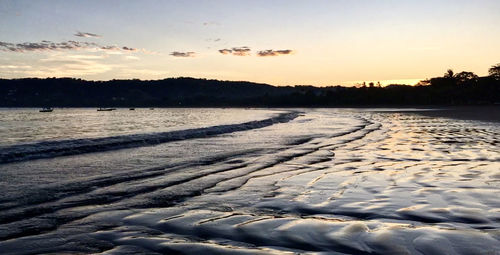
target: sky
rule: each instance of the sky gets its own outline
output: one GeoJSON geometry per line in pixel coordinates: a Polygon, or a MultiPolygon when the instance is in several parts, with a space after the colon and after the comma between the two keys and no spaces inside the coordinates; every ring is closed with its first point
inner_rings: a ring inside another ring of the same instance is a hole
{"type": "Polygon", "coordinates": [[[481,76],[487,74],[489,67],[500,62],[500,0],[449,0],[251,0],[187,0],[97,1],[48,0],[44,1],[0,0],[0,78],[44,77],[72,77],[93,80],[128,79],[161,79],[171,77],[190,77],[227,80],[241,80],[279,85],[351,85],[362,82],[379,81],[383,84],[398,83],[414,84],[419,80],[443,75],[448,68],[456,72],[471,71],[481,76]]]}

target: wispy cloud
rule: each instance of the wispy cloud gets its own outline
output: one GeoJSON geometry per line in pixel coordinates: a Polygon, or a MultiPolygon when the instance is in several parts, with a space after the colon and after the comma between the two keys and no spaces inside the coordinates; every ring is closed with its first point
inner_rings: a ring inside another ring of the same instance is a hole
{"type": "MultiPolygon", "coordinates": [[[[227,48],[218,50],[221,54],[225,55],[246,56],[250,56],[251,54],[251,49],[246,46],[242,46],[244,47],[239,47],[227,48]]],[[[276,56],[293,54],[295,52],[294,51],[290,49],[278,50],[274,50],[270,49],[268,50],[264,50],[258,51],[256,55],[260,57],[276,56]]]]}
{"type": "Polygon", "coordinates": [[[234,47],[230,49],[221,49],[217,51],[222,54],[227,55],[231,54],[237,56],[250,56],[251,54],[251,50],[249,47],[245,46],[241,47],[234,47]]]}
{"type": "Polygon", "coordinates": [[[66,58],[75,59],[104,59],[108,57],[105,55],[67,55],[66,58]]]}
{"type": "Polygon", "coordinates": [[[78,37],[93,38],[91,37],[95,38],[99,38],[102,36],[92,33],[82,32],[79,31],[73,35],[78,37]]]}
{"type": "Polygon", "coordinates": [[[33,66],[25,65],[0,65],[0,69],[10,69],[8,70],[13,69],[31,69],[32,67],[33,66]]]}
{"type": "Polygon", "coordinates": [[[257,56],[262,57],[274,56],[287,55],[291,54],[295,51],[289,49],[283,50],[275,50],[269,49],[271,50],[265,50],[259,51],[257,52],[257,56]]]}
{"type": "Polygon", "coordinates": [[[175,52],[171,52],[170,55],[176,57],[195,57],[196,55],[196,53],[194,52],[183,52],[173,51],[175,52]]]}
{"type": "Polygon", "coordinates": [[[226,55],[233,53],[232,52],[232,50],[230,49],[222,49],[218,50],[221,54],[226,55]]]}
{"type": "Polygon", "coordinates": [[[112,51],[116,51],[133,52],[138,51],[138,49],[134,48],[127,47],[125,46],[121,47],[113,45],[111,46],[102,46],[98,48],[99,50],[112,51]]]}
{"type": "Polygon", "coordinates": [[[22,63],[3,66],[0,65],[0,74],[7,76],[17,76],[19,75],[31,77],[81,77],[90,75],[94,75],[107,72],[119,66],[114,64],[105,63],[99,58],[94,59],[89,56],[81,55],[72,55],[68,56],[64,54],[49,55],[45,58],[37,60],[31,62],[32,65],[27,65],[22,63]]]}
{"type": "Polygon", "coordinates": [[[211,42],[220,42],[221,40],[221,38],[209,38],[207,39],[206,40],[206,41],[211,42]]]}
{"type": "Polygon", "coordinates": [[[250,54],[251,49],[249,47],[243,46],[245,47],[233,47],[232,50],[232,54],[238,56],[249,56],[250,54]]]}
{"type": "Polygon", "coordinates": [[[137,51],[137,49],[124,46],[120,48],[122,49],[120,50],[129,51],[137,51]]]}
{"type": "Polygon", "coordinates": [[[221,25],[217,22],[211,21],[206,21],[208,22],[203,22],[203,25],[206,26],[217,26],[221,25]]]}
{"type": "Polygon", "coordinates": [[[129,56],[131,55],[123,57],[127,60],[139,60],[140,58],[136,56],[129,56]]]}
{"type": "Polygon", "coordinates": [[[114,66],[112,65],[91,60],[80,60],[76,59],[72,60],[44,60],[46,67],[38,68],[32,72],[38,76],[53,76],[60,77],[67,76],[74,77],[104,73],[112,70],[114,66]]]}
{"type": "Polygon", "coordinates": [[[0,41],[0,51],[9,52],[19,52],[42,51],[51,51],[72,50],[76,50],[91,49],[107,51],[117,51],[130,52],[137,51],[137,49],[125,46],[103,46],[96,43],[90,42],[71,41],[59,42],[53,42],[44,40],[40,42],[9,43],[0,41]]]}
{"type": "Polygon", "coordinates": [[[138,78],[151,79],[152,77],[157,78],[164,78],[167,76],[172,76],[171,71],[162,70],[148,69],[127,68],[123,68],[118,70],[118,76],[123,76],[124,78],[128,78],[132,75],[134,77],[138,78]]]}

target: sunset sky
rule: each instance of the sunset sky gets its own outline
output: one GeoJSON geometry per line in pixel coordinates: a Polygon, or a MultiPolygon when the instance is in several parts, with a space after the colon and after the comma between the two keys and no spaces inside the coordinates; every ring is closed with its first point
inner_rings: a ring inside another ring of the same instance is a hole
{"type": "Polygon", "coordinates": [[[500,0],[451,1],[393,0],[342,0],[308,1],[304,0],[200,1],[191,0],[169,1],[38,1],[0,0],[0,78],[37,77],[75,77],[96,80],[123,79],[157,79],[182,76],[228,80],[244,80],[280,85],[310,84],[318,86],[342,84],[349,85],[362,81],[380,81],[384,83],[414,83],[419,80],[441,75],[449,68],[459,71],[467,70],[485,76],[489,67],[500,62],[500,0]]]}

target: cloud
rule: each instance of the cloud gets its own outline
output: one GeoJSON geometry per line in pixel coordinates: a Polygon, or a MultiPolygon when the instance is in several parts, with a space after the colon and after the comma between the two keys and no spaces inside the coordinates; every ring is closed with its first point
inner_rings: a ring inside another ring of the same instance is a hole
{"type": "Polygon", "coordinates": [[[141,58],[134,56],[125,56],[124,58],[128,60],[138,60],[141,58]]]}
{"type": "Polygon", "coordinates": [[[102,46],[98,48],[102,50],[118,51],[121,49],[117,46],[102,46]]]}
{"type": "Polygon", "coordinates": [[[67,55],[66,58],[75,59],[103,59],[108,57],[105,55],[67,55]]]}
{"type": "Polygon", "coordinates": [[[176,57],[195,57],[196,55],[196,53],[194,52],[181,52],[173,51],[175,52],[171,52],[170,55],[176,57]]]}
{"type": "Polygon", "coordinates": [[[51,42],[46,40],[39,42],[33,42],[17,43],[17,44],[5,42],[0,42],[0,50],[5,51],[17,52],[34,51],[41,51],[62,50],[77,50],[83,48],[98,47],[98,45],[94,43],[84,42],[69,41],[57,43],[51,42]]]}
{"type": "Polygon", "coordinates": [[[283,50],[273,50],[272,49],[268,50],[258,51],[257,54],[260,57],[277,56],[284,55],[288,55],[293,53],[294,51],[289,49],[283,50]]]}
{"type": "Polygon", "coordinates": [[[238,56],[249,56],[251,51],[249,47],[243,46],[245,47],[233,47],[232,50],[232,54],[238,56]]]}
{"type": "Polygon", "coordinates": [[[81,37],[90,38],[88,37],[99,38],[102,36],[93,33],[79,32],[79,31],[75,34],[74,35],[74,36],[81,37]]]}
{"type": "Polygon", "coordinates": [[[134,52],[138,50],[139,49],[127,47],[125,46],[121,47],[113,45],[111,46],[103,46],[99,47],[100,50],[111,51],[117,51],[134,52]]]}
{"type": "Polygon", "coordinates": [[[45,58],[33,61],[30,61],[30,66],[23,63],[14,64],[6,66],[0,66],[0,72],[5,76],[14,76],[45,77],[80,77],[99,74],[107,72],[119,66],[114,64],[103,63],[102,60],[89,58],[86,56],[78,55],[68,56],[64,54],[59,54],[52,56],[52,55],[45,58]]]}
{"type": "Polygon", "coordinates": [[[120,48],[123,50],[126,51],[137,51],[137,49],[124,46],[120,48]]]}
{"type": "Polygon", "coordinates": [[[0,65],[0,69],[31,69],[32,67],[33,66],[27,65],[0,65]]]}
{"type": "Polygon", "coordinates": [[[221,40],[221,38],[209,38],[207,39],[206,40],[206,41],[211,42],[220,42],[221,40]]]}
{"type": "Polygon", "coordinates": [[[156,51],[152,51],[142,48],[143,49],[138,49],[138,51],[144,53],[144,54],[153,55],[162,55],[162,53],[156,51]]]}
{"type": "Polygon", "coordinates": [[[221,54],[226,55],[233,53],[232,52],[232,50],[230,49],[222,49],[218,50],[221,54]]]}
{"type": "MultiPolygon", "coordinates": [[[[242,46],[244,47],[239,47],[227,48],[218,50],[221,54],[225,55],[244,56],[250,56],[251,54],[251,49],[246,46],[242,46]]],[[[269,49],[271,50],[262,50],[257,52],[257,56],[262,57],[273,56],[288,55],[294,53],[294,51],[290,49],[280,50],[275,50],[269,49]]]]}
{"type": "Polygon", "coordinates": [[[70,41],[60,42],[53,42],[44,40],[40,42],[11,43],[5,42],[0,42],[0,51],[9,52],[19,52],[42,51],[50,51],[73,50],[94,49],[98,50],[109,51],[115,51],[130,52],[137,51],[137,49],[124,46],[120,47],[116,46],[104,46],[91,42],[70,41]]]}
{"type": "Polygon", "coordinates": [[[230,49],[222,49],[218,50],[220,54],[227,55],[231,54],[237,56],[248,56],[252,55],[250,53],[251,49],[249,47],[245,46],[241,47],[234,47],[230,49]]]}
{"type": "Polygon", "coordinates": [[[118,70],[117,75],[118,77],[122,76],[125,78],[130,78],[131,76],[135,78],[152,79],[152,77],[157,78],[165,78],[165,76],[170,76],[172,75],[171,71],[162,70],[148,69],[127,68],[123,68],[118,70]]]}
{"type": "Polygon", "coordinates": [[[206,26],[217,26],[221,25],[217,22],[211,21],[206,21],[208,22],[203,22],[203,25],[206,26]]]}

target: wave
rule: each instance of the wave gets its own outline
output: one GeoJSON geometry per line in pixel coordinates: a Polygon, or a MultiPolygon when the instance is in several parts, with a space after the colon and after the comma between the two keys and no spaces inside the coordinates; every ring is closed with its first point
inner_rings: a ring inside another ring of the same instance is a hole
{"type": "Polygon", "coordinates": [[[140,134],[126,135],[98,138],[76,139],[53,141],[46,141],[35,143],[10,146],[0,147],[0,164],[38,159],[81,154],[85,153],[100,152],[121,149],[148,146],[164,143],[189,139],[210,137],[222,134],[237,132],[266,127],[275,124],[288,122],[298,117],[300,112],[287,112],[262,120],[250,121],[245,123],[221,125],[208,127],[163,132],[140,134]]]}

